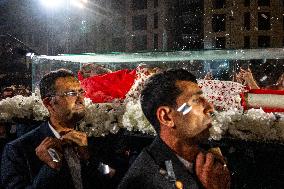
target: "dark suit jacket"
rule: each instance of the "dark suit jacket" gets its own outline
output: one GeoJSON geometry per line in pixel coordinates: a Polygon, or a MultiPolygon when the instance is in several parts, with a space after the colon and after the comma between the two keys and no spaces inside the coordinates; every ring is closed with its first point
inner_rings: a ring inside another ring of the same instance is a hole
{"type": "MultiPolygon", "coordinates": [[[[70,189],[74,188],[71,175],[67,163],[63,158],[63,164],[59,172],[51,168],[38,159],[35,152],[36,147],[47,137],[55,137],[49,127],[47,121],[40,125],[40,126],[19,138],[11,142],[6,145],[2,156],[1,177],[2,183],[5,188],[51,188],[70,189]]],[[[81,162],[82,177],[84,188],[89,188],[93,186],[97,185],[102,182],[99,174],[96,169],[96,163],[92,162],[81,162]]]]}
{"type": "Polygon", "coordinates": [[[151,145],[143,150],[132,165],[121,182],[118,188],[121,189],[126,189],[130,188],[137,189],[155,189],[159,188],[164,189],[171,189],[175,188],[175,181],[168,178],[167,173],[165,173],[166,168],[165,161],[170,160],[172,161],[173,169],[176,177],[176,181],[180,181],[183,185],[183,189],[195,189],[202,188],[195,175],[189,172],[167,145],[157,136],[151,145]]]}

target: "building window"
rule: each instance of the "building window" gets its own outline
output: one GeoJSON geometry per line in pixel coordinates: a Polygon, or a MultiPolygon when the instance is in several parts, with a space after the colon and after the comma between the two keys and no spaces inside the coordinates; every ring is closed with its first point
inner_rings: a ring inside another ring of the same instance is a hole
{"type": "Polygon", "coordinates": [[[225,37],[216,37],[215,43],[215,47],[218,48],[225,49],[226,39],[225,37]]]}
{"type": "Polygon", "coordinates": [[[250,13],[249,12],[245,12],[244,15],[244,29],[246,30],[250,30],[250,21],[251,23],[250,18],[250,13]]]}
{"type": "Polygon", "coordinates": [[[244,36],[244,48],[249,49],[250,47],[250,37],[248,36],[244,36]]]}
{"type": "Polygon", "coordinates": [[[154,0],[154,8],[158,7],[158,0],[154,0]]]}
{"type": "Polygon", "coordinates": [[[137,15],[139,16],[134,16],[132,19],[132,23],[133,31],[140,30],[147,30],[147,15],[137,15]]]}
{"type": "Polygon", "coordinates": [[[154,49],[158,49],[158,34],[154,34],[154,49]]]}
{"type": "Polygon", "coordinates": [[[212,3],[213,8],[216,9],[220,9],[225,8],[225,0],[213,0],[212,3]]]}
{"type": "Polygon", "coordinates": [[[244,0],[244,5],[245,7],[249,7],[250,5],[250,0],[244,0]]]}
{"type": "Polygon", "coordinates": [[[158,13],[155,13],[154,16],[154,27],[155,29],[158,28],[158,13]]]}
{"type": "Polygon", "coordinates": [[[132,6],[134,10],[138,10],[147,9],[147,0],[132,0],[132,6]]]}
{"type": "Polygon", "coordinates": [[[261,47],[270,47],[270,36],[258,36],[258,46],[261,47]]]}
{"type": "Polygon", "coordinates": [[[147,35],[142,35],[144,36],[134,36],[133,38],[133,42],[132,40],[133,44],[133,50],[139,50],[137,51],[142,50],[146,50],[147,48],[147,35]]]}
{"type": "Polygon", "coordinates": [[[268,12],[259,12],[258,15],[258,30],[269,30],[271,29],[270,20],[270,13],[268,12]]]}
{"type": "Polygon", "coordinates": [[[214,32],[216,32],[225,31],[226,29],[226,15],[224,14],[213,14],[212,19],[212,28],[214,32]]]}
{"type": "Polygon", "coordinates": [[[270,6],[270,0],[258,0],[258,6],[270,6]]]}

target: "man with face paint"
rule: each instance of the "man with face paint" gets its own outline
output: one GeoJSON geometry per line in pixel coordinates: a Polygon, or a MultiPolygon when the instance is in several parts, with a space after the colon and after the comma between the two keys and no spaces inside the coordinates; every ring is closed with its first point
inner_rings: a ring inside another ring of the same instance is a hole
{"type": "Polygon", "coordinates": [[[75,130],[76,123],[82,119],[85,115],[84,92],[80,85],[79,81],[75,78],[72,72],[68,70],[61,69],[56,71],[51,72],[43,77],[40,82],[40,92],[43,103],[49,112],[49,119],[38,127],[14,141],[6,145],[3,154],[1,168],[1,178],[4,188],[44,188],[77,189],[98,187],[103,188],[100,184],[100,175],[97,171],[97,163],[92,159],[88,149],[88,142],[86,134],[75,130]]]}
{"type": "Polygon", "coordinates": [[[170,188],[199,189],[197,188],[216,189],[226,189],[230,188],[230,173],[222,156],[205,150],[200,146],[208,141],[209,133],[209,129],[211,125],[211,118],[210,114],[214,111],[212,105],[202,96],[202,92],[197,83],[195,76],[183,69],[175,69],[162,72],[150,77],[141,93],[141,104],[143,112],[157,132],[157,136],[151,145],[143,150],[132,165],[123,179],[119,186],[120,189],[129,188],[161,188],[165,189],[170,188]]]}

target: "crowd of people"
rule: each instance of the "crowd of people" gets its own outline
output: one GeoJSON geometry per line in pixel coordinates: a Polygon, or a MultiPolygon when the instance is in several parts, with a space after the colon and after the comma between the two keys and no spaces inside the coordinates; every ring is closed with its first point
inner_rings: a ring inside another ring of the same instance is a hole
{"type": "MultiPolygon", "coordinates": [[[[202,97],[202,92],[198,86],[195,77],[190,73],[182,69],[165,71],[156,74],[145,84],[141,99],[143,112],[154,127],[158,134],[152,145],[143,151],[134,162],[118,188],[170,188],[174,187],[181,188],[230,188],[230,173],[226,164],[225,159],[222,155],[209,152],[206,148],[202,148],[202,144],[207,140],[211,121],[211,114],[213,107],[202,97]],[[184,104],[191,109],[186,113],[178,108],[184,104]]],[[[116,169],[97,160],[97,154],[92,150],[93,144],[86,134],[76,130],[76,123],[84,117],[84,98],[85,92],[73,73],[68,70],[62,69],[48,73],[40,80],[40,92],[42,100],[50,115],[48,120],[38,125],[31,131],[6,144],[3,151],[1,165],[1,182],[3,188],[112,188],[109,184],[116,174],[116,169]]],[[[119,182],[124,175],[120,175],[119,182]]]]}
{"type": "MultiPolygon", "coordinates": [[[[17,124],[8,122],[9,121],[4,120],[0,120],[0,149],[1,153],[4,146],[7,142],[16,138],[17,136],[16,130],[17,124]]],[[[29,96],[31,95],[31,91],[29,87],[26,87],[22,85],[10,85],[12,86],[5,87],[1,90],[0,99],[0,101],[7,98],[11,98],[16,95],[29,96]]]]}
{"type": "Polygon", "coordinates": [[[8,98],[12,98],[14,96],[19,95],[26,96],[30,96],[31,94],[31,90],[29,86],[25,87],[27,86],[19,85],[10,85],[12,86],[5,87],[1,90],[0,99],[0,100],[10,97],[8,98]]]}
{"type": "MultiPolygon", "coordinates": [[[[152,143],[141,151],[131,156],[129,147],[122,144],[118,134],[108,139],[120,147],[116,149],[109,149],[106,153],[102,152],[107,148],[112,148],[113,146],[89,137],[84,133],[76,130],[76,125],[85,115],[85,105],[84,98],[86,94],[84,87],[71,70],[61,69],[46,74],[41,80],[39,85],[41,98],[49,113],[49,119],[43,122],[35,122],[28,124],[28,130],[20,133],[20,129],[16,131],[13,124],[0,121],[0,139],[5,139],[1,144],[1,188],[74,188],[78,189],[85,188],[117,188],[121,189],[134,188],[191,188],[222,189],[235,188],[229,164],[219,149],[211,151],[208,144],[209,130],[211,126],[211,115],[214,109],[212,105],[204,98],[194,75],[183,69],[172,69],[164,71],[155,71],[145,84],[141,92],[141,106],[144,114],[155,130],[157,134],[152,143]],[[14,129],[14,136],[7,136],[12,134],[14,129]]],[[[86,65],[81,71],[81,80],[98,75],[113,72],[100,66],[86,65]]],[[[242,69],[237,75],[238,80],[253,89],[259,88],[253,77],[251,71],[242,69]]],[[[4,99],[18,94],[30,96],[30,90],[21,86],[3,88],[1,98],[4,99]]],[[[284,84],[284,73],[274,86],[280,89],[284,84]]],[[[205,79],[213,79],[209,74],[205,79]]]]}

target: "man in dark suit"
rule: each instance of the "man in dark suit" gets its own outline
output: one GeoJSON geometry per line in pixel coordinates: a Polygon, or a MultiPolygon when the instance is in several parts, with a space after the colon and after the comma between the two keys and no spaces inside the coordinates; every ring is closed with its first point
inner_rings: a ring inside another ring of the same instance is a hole
{"type": "Polygon", "coordinates": [[[143,150],[132,165],[119,185],[119,189],[133,188],[138,189],[161,188],[165,189],[170,188],[199,189],[197,188],[216,189],[225,189],[230,188],[230,174],[223,158],[220,154],[211,153],[200,147],[208,140],[211,123],[211,118],[210,114],[213,110],[213,108],[202,95],[202,92],[197,83],[195,76],[183,69],[165,71],[154,75],[147,81],[141,95],[141,104],[143,112],[155,129],[157,133],[157,137],[150,146],[143,150]]]}
{"type": "Polygon", "coordinates": [[[56,188],[67,189],[76,188],[76,189],[96,187],[103,188],[102,184],[102,178],[97,171],[97,164],[92,157],[88,150],[88,143],[86,134],[75,130],[76,123],[82,119],[85,115],[84,94],[79,82],[70,71],[61,69],[50,73],[46,75],[41,79],[40,86],[41,97],[45,106],[48,110],[50,115],[49,120],[30,132],[11,142],[6,145],[2,156],[1,177],[2,183],[5,188],[56,188]]]}

